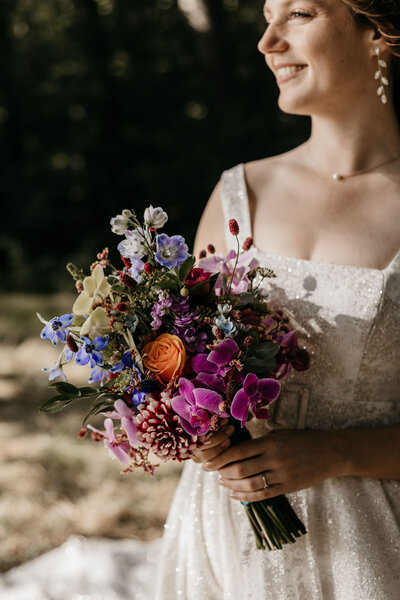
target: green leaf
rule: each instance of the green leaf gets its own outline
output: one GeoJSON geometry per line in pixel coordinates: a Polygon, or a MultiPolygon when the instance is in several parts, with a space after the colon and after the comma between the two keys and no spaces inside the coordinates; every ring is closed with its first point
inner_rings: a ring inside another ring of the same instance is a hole
{"type": "Polygon", "coordinates": [[[77,399],[66,395],[59,394],[59,395],[53,397],[49,399],[40,406],[39,412],[45,412],[51,414],[56,413],[62,410],[66,406],[71,403],[77,399]]]}
{"type": "Polygon", "coordinates": [[[193,268],[196,260],[194,256],[188,256],[184,262],[181,265],[179,269],[179,279],[181,284],[184,284],[186,278],[191,269],[193,268]]]}
{"type": "Polygon", "coordinates": [[[254,357],[249,357],[244,360],[244,369],[246,373],[254,373],[259,376],[265,376],[276,367],[276,359],[272,358],[265,360],[260,360],[254,357]]]}
{"type": "Polygon", "coordinates": [[[51,384],[50,383],[50,387],[54,387],[60,394],[66,394],[69,396],[73,395],[74,396],[79,396],[79,388],[69,383],[65,382],[55,382],[51,384]]]}
{"type": "Polygon", "coordinates": [[[80,389],[79,387],[80,397],[85,397],[100,393],[98,392],[100,391],[96,388],[88,387],[81,387],[80,389]]]}
{"type": "Polygon", "coordinates": [[[85,427],[90,417],[98,414],[104,411],[108,410],[112,410],[114,407],[113,403],[103,401],[102,403],[93,405],[90,410],[85,417],[83,421],[83,426],[85,427]]]}
{"type": "Polygon", "coordinates": [[[127,288],[119,283],[116,283],[111,286],[111,289],[114,293],[119,294],[126,294],[127,292],[127,288]]]}
{"type": "Polygon", "coordinates": [[[250,347],[247,353],[247,357],[254,357],[260,360],[266,360],[270,358],[275,356],[279,351],[279,345],[272,341],[268,341],[258,345],[250,347]]]}

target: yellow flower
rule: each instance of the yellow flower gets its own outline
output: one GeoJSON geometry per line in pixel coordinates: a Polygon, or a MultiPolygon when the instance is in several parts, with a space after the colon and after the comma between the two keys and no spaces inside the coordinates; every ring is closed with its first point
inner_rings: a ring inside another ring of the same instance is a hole
{"type": "Polygon", "coordinates": [[[105,311],[102,307],[97,307],[91,314],[82,326],[80,330],[80,336],[86,336],[93,340],[98,336],[103,337],[111,331],[110,320],[105,311]]]}
{"type": "Polygon", "coordinates": [[[79,315],[89,314],[94,304],[102,302],[108,295],[111,289],[111,285],[107,281],[105,277],[103,268],[98,264],[93,271],[92,275],[85,278],[83,282],[83,290],[78,297],[75,302],[72,310],[74,314],[79,315]]]}

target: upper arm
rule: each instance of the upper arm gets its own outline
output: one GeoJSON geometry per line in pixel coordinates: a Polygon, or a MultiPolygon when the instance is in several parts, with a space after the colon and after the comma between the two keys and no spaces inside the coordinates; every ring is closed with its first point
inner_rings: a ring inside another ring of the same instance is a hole
{"type": "Polygon", "coordinates": [[[197,258],[201,249],[206,249],[209,244],[213,244],[218,254],[226,255],[227,250],[225,240],[225,227],[224,218],[221,201],[221,182],[219,181],[214,189],[206,206],[200,221],[197,232],[194,245],[194,254],[197,258]]]}

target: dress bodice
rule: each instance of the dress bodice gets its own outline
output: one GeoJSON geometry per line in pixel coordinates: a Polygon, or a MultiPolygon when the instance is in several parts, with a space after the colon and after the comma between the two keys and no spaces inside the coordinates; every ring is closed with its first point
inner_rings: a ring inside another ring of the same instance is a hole
{"type": "MultiPolygon", "coordinates": [[[[299,373],[293,372],[283,384],[282,393],[275,407],[272,425],[281,426],[323,428],[382,425],[400,421],[400,344],[396,343],[400,336],[400,252],[384,270],[323,263],[258,251],[257,257],[261,265],[273,269],[278,278],[265,281],[265,290],[271,306],[283,308],[289,315],[299,333],[299,338],[310,354],[310,370],[299,373]]],[[[236,218],[240,227],[239,241],[251,235],[251,224],[243,163],[222,174],[222,203],[226,224],[230,218],[236,218]]],[[[235,248],[235,239],[226,228],[226,240],[229,248],[235,248]]]]}

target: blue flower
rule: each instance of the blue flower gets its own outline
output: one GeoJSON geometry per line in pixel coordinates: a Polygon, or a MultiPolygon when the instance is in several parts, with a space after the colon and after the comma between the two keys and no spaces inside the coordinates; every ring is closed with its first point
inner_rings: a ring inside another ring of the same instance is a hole
{"type": "Polygon", "coordinates": [[[58,341],[59,340],[64,343],[66,342],[66,336],[68,332],[68,328],[71,326],[74,316],[75,315],[70,314],[66,314],[59,317],[55,317],[48,322],[43,319],[39,317],[46,325],[42,330],[40,336],[43,339],[50,339],[53,345],[57,345],[58,341]]]}
{"type": "Polygon", "coordinates": [[[135,258],[130,258],[131,262],[131,266],[129,270],[129,274],[134,278],[137,283],[140,283],[142,279],[142,273],[144,269],[144,264],[145,264],[141,259],[135,258]]]}
{"type": "Polygon", "coordinates": [[[125,368],[129,367],[132,368],[133,366],[133,361],[132,356],[130,351],[126,351],[128,352],[125,352],[121,359],[121,361],[117,363],[112,367],[111,372],[114,373],[118,373],[122,372],[125,368]]]}
{"type": "Polygon", "coordinates": [[[134,315],[127,319],[126,324],[130,331],[133,333],[135,332],[139,322],[138,316],[134,315]]]}
{"type": "Polygon", "coordinates": [[[98,365],[97,365],[92,368],[90,376],[88,380],[88,383],[92,384],[93,383],[100,382],[101,385],[103,385],[105,379],[108,378],[110,372],[106,370],[102,367],[98,365]]]}
{"type": "Polygon", "coordinates": [[[108,337],[103,337],[97,336],[93,341],[89,338],[85,336],[82,336],[83,345],[77,353],[75,360],[76,364],[81,365],[85,365],[88,363],[91,368],[93,368],[97,365],[103,365],[103,358],[101,350],[105,349],[108,343],[108,337]]]}
{"type": "Polygon", "coordinates": [[[159,234],[156,238],[157,254],[156,252],[155,258],[159,264],[168,268],[172,268],[178,266],[183,263],[188,256],[188,248],[183,237],[179,235],[169,237],[167,234],[159,234]]]}
{"type": "Polygon", "coordinates": [[[51,381],[55,379],[56,378],[60,377],[65,381],[67,381],[65,374],[63,373],[62,366],[60,363],[60,361],[56,361],[53,365],[52,367],[46,367],[42,368],[43,373],[44,372],[48,372],[49,374],[49,381],[51,381]]]}
{"type": "Polygon", "coordinates": [[[233,336],[236,332],[236,327],[232,321],[228,318],[227,318],[222,314],[218,315],[220,316],[214,318],[214,325],[224,333],[227,337],[233,336]]]}

